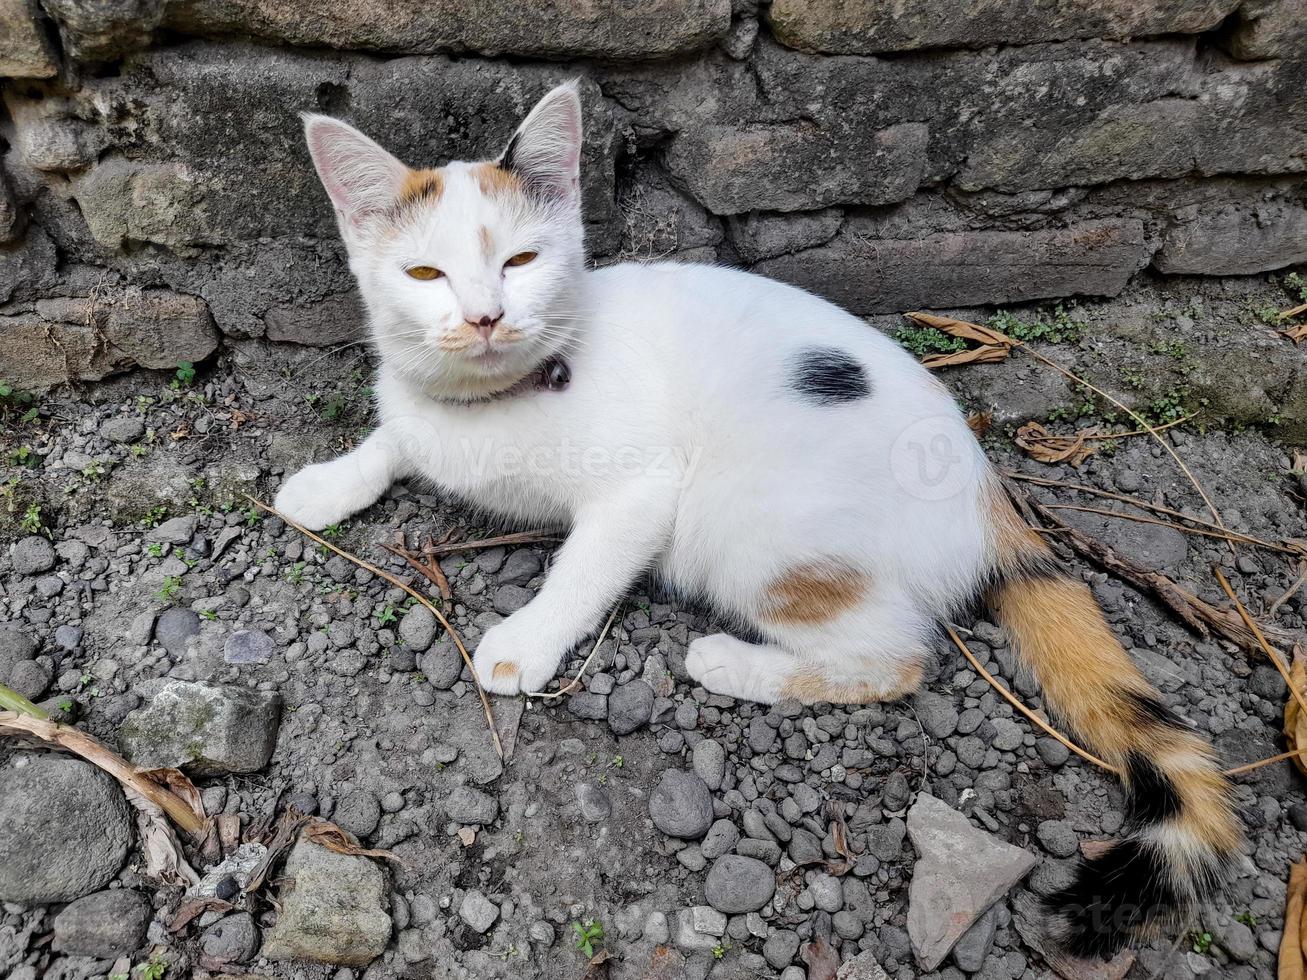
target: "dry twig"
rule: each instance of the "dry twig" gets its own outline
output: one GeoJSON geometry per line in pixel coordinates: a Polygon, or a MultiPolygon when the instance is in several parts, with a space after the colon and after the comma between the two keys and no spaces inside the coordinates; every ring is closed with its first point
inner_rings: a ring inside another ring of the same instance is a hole
{"type": "Polygon", "coordinates": [[[552,700],[573,692],[578,689],[585,672],[605,638],[623,603],[619,602],[613,609],[603,627],[581,667],[576,677],[565,683],[560,682],[560,688],[553,692],[526,692],[525,696],[529,698],[538,698],[544,700],[552,700]]]}
{"type": "Polygon", "coordinates": [[[562,537],[557,533],[544,530],[521,531],[470,541],[451,541],[431,544],[423,550],[428,557],[439,556],[471,550],[487,549],[495,547],[560,541],[562,537]]]}

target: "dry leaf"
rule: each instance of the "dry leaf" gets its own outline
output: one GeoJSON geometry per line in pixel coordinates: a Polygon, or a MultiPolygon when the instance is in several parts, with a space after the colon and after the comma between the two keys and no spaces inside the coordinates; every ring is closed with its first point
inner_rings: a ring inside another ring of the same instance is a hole
{"type": "Polygon", "coordinates": [[[1307,338],[1307,324],[1297,324],[1293,326],[1279,330],[1278,333],[1293,341],[1296,345],[1307,338]]]}
{"type": "Polygon", "coordinates": [[[173,934],[181,932],[196,918],[207,911],[224,912],[232,910],[235,906],[214,896],[197,896],[186,900],[180,905],[169,922],[167,928],[173,934]]]}
{"type": "Polygon", "coordinates": [[[171,825],[165,817],[163,810],[150,799],[133,789],[130,785],[124,784],[124,790],[128,801],[135,808],[136,823],[147,876],[168,885],[174,885],[189,888],[199,883],[199,876],[189,864],[171,825]]]}
{"type": "Polygon", "coordinates": [[[953,336],[987,345],[994,345],[1010,349],[1017,344],[1015,340],[992,328],[954,318],[919,312],[904,313],[906,318],[920,325],[936,329],[953,336]]]}
{"type": "Polygon", "coordinates": [[[968,415],[967,423],[974,435],[978,438],[983,437],[988,431],[992,423],[993,415],[993,410],[976,411],[968,415]]]}
{"type": "Polygon", "coordinates": [[[817,934],[812,940],[801,947],[799,956],[807,966],[807,980],[834,980],[841,964],[839,955],[831,945],[827,936],[817,934]]]}
{"type": "Polygon", "coordinates": [[[361,856],[381,858],[403,864],[398,856],[387,850],[362,848],[352,836],[331,821],[321,818],[311,817],[303,832],[303,836],[310,841],[333,852],[353,856],[361,856]]]}
{"type": "Polygon", "coordinates": [[[1032,421],[1024,424],[1017,431],[1014,442],[1035,460],[1050,464],[1066,463],[1079,468],[1098,448],[1089,441],[1101,434],[1095,429],[1079,430],[1074,437],[1053,435],[1040,423],[1032,421]]]}
{"type": "Polygon", "coordinates": [[[279,818],[272,839],[266,843],[266,851],[260,863],[251,871],[243,891],[247,894],[257,891],[265,881],[275,864],[296,839],[300,828],[309,818],[292,807],[288,807],[279,818]]]}
{"type": "Polygon", "coordinates": [[[987,345],[979,347],[947,354],[931,354],[923,358],[921,363],[929,369],[934,369],[978,363],[996,363],[1005,360],[1010,352],[1010,348],[1003,346],[987,345]]]}
{"type": "Polygon", "coordinates": [[[194,784],[181,770],[174,768],[158,768],[160,769],[141,770],[140,775],[175,794],[189,805],[198,814],[204,817],[205,811],[200,791],[194,784]]]}
{"type": "MultiPolygon", "coordinates": [[[[1307,747],[1307,720],[1302,711],[1297,699],[1290,694],[1286,702],[1284,713],[1284,732],[1288,750],[1293,751],[1307,747]]],[[[1293,686],[1300,691],[1307,691],[1307,658],[1301,645],[1294,644],[1290,675],[1293,686]]],[[[1307,776],[1307,763],[1302,755],[1294,755],[1291,761],[1300,772],[1307,776]]]]}
{"type": "Polygon", "coordinates": [[[1290,472],[1296,474],[1307,473],[1307,453],[1302,450],[1295,450],[1293,456],[1290,472]]]}
{"type": "Polygon", "coordinates": [[[1304,980],[1305,970],[1302,928],[1304,904],[1307,899],[1307,857],[1291,866],[1286,897],[1285,922],[1279,952],[1277,980],[1304,980]]]}

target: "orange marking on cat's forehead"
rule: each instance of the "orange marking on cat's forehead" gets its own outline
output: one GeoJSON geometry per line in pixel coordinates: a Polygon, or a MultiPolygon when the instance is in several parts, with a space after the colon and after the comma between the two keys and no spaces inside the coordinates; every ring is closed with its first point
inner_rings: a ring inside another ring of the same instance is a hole
{"type": "Polygon", "coordinates": [[[473,165],[471,172],[483,194],[490,196],[497,196],[524,193],[525,187],[520,178],[512,172],[503,168],[492,162],[473,165]]]}
{"type": "Polygon", "coordinates": [[[430,169],[410,170],[406,175],[399,194],[399,202],[403,204],[426,200],[432,203],[439,200],[444,191],[444,175],[440,170],[430,169]]]}
{"type": "Polygon", "coordinates": [[[479,238],[483,257],[489,260],[493,253],[494,249],[494,243],[492,234],[490,230],[487,226],[483,225],[479,228],[479,238]]]}

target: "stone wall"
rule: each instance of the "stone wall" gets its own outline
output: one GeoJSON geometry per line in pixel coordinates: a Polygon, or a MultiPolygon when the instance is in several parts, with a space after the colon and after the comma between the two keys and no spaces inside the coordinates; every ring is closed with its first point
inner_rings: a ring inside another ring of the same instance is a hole
{"type": "Polygon", "coordinates": [[[0,125],[5,145],[0,204],[0,378],[30,386],[206,358],[227,337],[330,345],[359,333],[359,313],[327,201],[309,165],[295,114],[310,109],[348,118],[413,164],[496,154],[531,102],[555,82],[580,75],[588,115],[583,185],[595,258],[679,256],[741,265],[812,288],[863,314],[1119,293],[1136,274],[1248,275],[1307,260],[1307,0],[899,0],[778,0],[760,6],[750,0],[432,0],[419,4],[354,0],[0,0],[0,125]]]}

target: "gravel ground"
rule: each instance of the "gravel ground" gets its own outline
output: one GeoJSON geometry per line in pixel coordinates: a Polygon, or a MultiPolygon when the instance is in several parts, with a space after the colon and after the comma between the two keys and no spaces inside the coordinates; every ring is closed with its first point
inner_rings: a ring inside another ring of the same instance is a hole
{"type": "MultiPolygon", "coordinates": [[[[494,703],[511,760],[495,758],[469,677],[431,616],[399,591],[247,506],[244,490],[269,498],[286,472],[351,444],[368,427],[367,359],[361,347],[338,352],[238,343],[193,379],[149,372],[39,398],[39,419],[5,418],[0,580],[0,679],[145,763],[188,765],[210,811],[236,815],[246,831],[288,804],[326,817],[398,862],[338,855],[300,843],[270,886],[278,902],[204,915],[176,934],[165,928],[182,890],[150,880],[129,822],[111,785],[49,770],[52,761],[0,744],[0,823],[14,847],[50,853],[18,883],[0,871],[0,893],[31,892],[0,912],[0,976],[99,977],[154,958],[176,976],[219,965],[272,977],[582,977],[587,967],[572,924],[598,923],[611,977],[803,977],[812,938],[824,936],[851,976],[931,977],[1027,980],[1049,974],[1013,920],[1024,896],[1058,887],[1083,840],[1117,836],[1125,813],[1116,783],[1035,731],[942,641],[927,690],[908,701],[857,708],[747,705],[697,689],[683,670],[687,642],[716,628],[710,614],[642,582],[624,603],[580,693],[562,700],[494,703]],[[918,970],[907,925],[914,861],[908,809],[927,795],[968,816],[971,827],[1030,852],[1035,870],[981,918],[934,973],[918,970]],[[328,913],[327,935],[306,907],[344,881],[351,902],[328,913]],[[331,964],[274,958],[347,945],[331,964]],[[91,839],[106,841],[95,860],[58,860],[91,839]],[[81,827],[66,818],[83,808],[110,815],[81,827]],[[844,823],[850,856],[838,852],[835,828],[844,823]]],[[[1267,977],[1274,971],[1289,864],[1303,855],[1307,805],[1301,778],[1284,762],[1238,778],[1237,795],[1251,838],[1237,878],[1196,920],[1139,949],[1130,977],[1267,977]]],[[[1278,753],[1285,684],[1263,660],[1197,637],[1122,583],[1078,564],[1120,635],[1173,709],[1210,734],[1230,766],[1278,753]]],[[[1170,436],[1234,529],[1273,540],[1301,536],[1303,493],[1287,450],[1258,433],[1188,430],[1170,436]]],[[[1218,604],[1210,566],[1219,563],[1254,613],[1263,613],[1292,582],[1295,570],[1277,556],[1129,522],[1064,511],[1067,520],[1218,604]]],[[[551,551],[544,545],[453,554],[441,562],[456,595],[447,610],[469,645],[539,588],[551,551]]],[[[1201,503],[1157,445],[1131,438],[1076,470],[1025,460],[1000,424],[985,440],[1001,463],[1039,476],[1090,483],[1201,514],[1201,503]]],[[[508,531],[417,486],[396,486],[382,503],[331,533],[335,543],[399,575],[409,574],[378,542],[508,531]]],[[[970,622],[972,651],[1038,708],[1039,691],[1018,677],[1002,630],[970,622]]],[[[1301,631],[1307,591],[1277,608],[1275,626],[1301,631]]],[[[981,368],[948,378],[968,395],[981,368]]],[[[1043,500],[1096,502],[1043,490],[1043,500]]]]}

